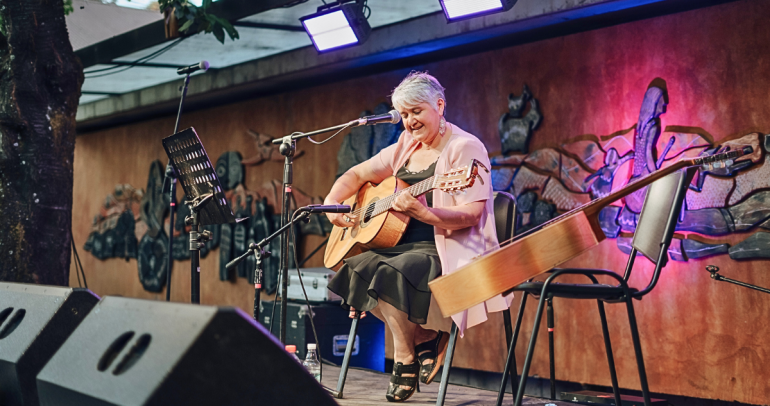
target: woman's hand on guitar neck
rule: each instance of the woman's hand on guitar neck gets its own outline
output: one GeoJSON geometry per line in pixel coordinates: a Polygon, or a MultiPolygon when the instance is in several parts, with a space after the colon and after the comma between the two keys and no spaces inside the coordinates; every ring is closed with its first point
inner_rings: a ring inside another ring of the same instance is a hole
{"type": "Polygon", "coordinates": [[[424,194],[418,198],[413,197],[409,192],[402,192],[394,200],[392,204],[392,208],[394,211],[401,212],[408,215],[408,216],[416,219],[422,221],[428,212],[427,203],[424,194]]]}

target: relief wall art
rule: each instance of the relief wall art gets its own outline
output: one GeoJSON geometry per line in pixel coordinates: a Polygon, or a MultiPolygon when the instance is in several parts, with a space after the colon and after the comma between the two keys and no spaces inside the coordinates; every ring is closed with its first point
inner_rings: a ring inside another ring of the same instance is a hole
{"type": "MultiPolygon", "coordinates": [[[[709,171],[700,168],[690,186],[669,252],[670,258],[678,262],[718,255],[727,255],[734,260],[770,258],[770,164],[765,156],[770,146],[770,135],[756,133],[742,134],[716,142],[706,129],[677,125],[663,126],[662,121],[668,102],[666,82],[657,77],[650,84],[643,97],[638,122],[631,127],[606,136],[586,135],[577,136],[559,144],[528,152],[528,144],[542,118],[537,101],[525,84],[521,96],[509,95],[509,111],[500,118],[498,128],[502,146],[502,154],[491,158],[494,190],[509,192],[517,198],[518,234],[597,198],[605,196],[635,179],[672,164],[683,157],[692,158],[751,146],[754,152],[723,168],[709,171]]],[[[607,237],[615,239],[620,252],[631,253],[631,239],[644,198],[646,188],[627,196],[600,212],[601,226],[607,237]]]]}
{"type": "MultiPolygon", "coordinates": [[[[90,234],[84,248],[101,261],[110,258],[137,259],[138,275],[144,289],[150,292],[161,292],[166,284],[169,219],[168,185],[163,184],[164,164],[157,159],[150,165],[146,190],[137,189],[129,185],[117,185],[114,192],[106,198],[103,206],[93,220],[90,234]]],[[[203,259],[213,250],[219,248],[219,276],[221,281],[232,281],[237,277],[247,278],[253,284],[256,263],[253,256],[242,262],[233,273],[226,271],[226,264],[245,251],[250,244],[261,240],[280,228],[281,193],[282,179],[274,179],[264,183],[255,190],[248,190],[245,184],[245,166],[256,166],[268,161],[284,163],[277,145],[271,144],[272,136],[248,129],[249,138],[256,144],[257,153],[243,160],[241,152],[227,150],[215,161],[217,175],[236,218],[249,218],[241,223],[203,227],[212,232],[212,239],[199,251],[203,259]]],[[[400,125],[386,125],[355,127],[345,138],[338,154],[339,168],[337,177],[349,168],[369,158],[385,147],[396,142],[401,130],[400,125]]],[[[190,213],[189,207],[179,200],[174,223],[173,258],[178,261],[190,260],[189,241],[190,227],[185,225],[184,220],[190,213]]],[[[264,281],[264,293],[271,294],[275,292],[278,281],[280,239],[273,239],[266,250],[277,254],[263,259],[264,281]]],[[[301,235],[326,235],[332,228],[325,216],[313,214],[308,223],[300,223],[295,230],[297,245],[301,242],[301,235]]],[[[293,192],[292,210],[306,205],[323,203],[323,198],[309,196],[295,186],[293,192]]],[[[389,105],[382,103],[374,109],[374,114],[388,113],[389,105]]],[[[304,151],[297,149],[293,159],[301,157],[304,151]]],[[[294,258],[290,255],[289,266],[295,267],[294,258]]],[[[367,110],[361,116],[373,114],[367,110]]]]}

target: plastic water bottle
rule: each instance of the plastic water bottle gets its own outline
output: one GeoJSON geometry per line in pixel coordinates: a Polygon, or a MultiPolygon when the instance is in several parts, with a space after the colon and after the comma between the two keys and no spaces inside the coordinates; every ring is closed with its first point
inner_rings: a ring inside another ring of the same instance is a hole
{"type": "Polygon", "coordinates": [[[307,345],[307,354],[303,364],[314,378],[320,383],[321,381],[321,366],[317,354],[317,345],[313,343],[307,345]]]}
{"type": "Polygon", "coordinates": [[[296,362],[302,364],[302,363],[296,353],[297,352],[296,345],[285,345],[285,349],[296,362]]]}

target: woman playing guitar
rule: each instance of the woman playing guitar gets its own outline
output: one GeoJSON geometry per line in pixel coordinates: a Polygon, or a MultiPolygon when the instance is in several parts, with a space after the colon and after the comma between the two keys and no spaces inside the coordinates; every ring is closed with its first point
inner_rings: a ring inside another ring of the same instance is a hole
{"type": "MultiPolygon", "coordinates": [[[[432,382],[445,356],[449,336],[446,332],[423,329],[420,325],[426,323],[431,297],[428,282],[440,275],[450,273],[484,253],[499,248],[494,225],[492,190],[490,175],[479,170],[482,182],[477,182],[463,194],[454,196],[435,190],[418,199],[404,192],[393,201],[392,210],[406,214],[411,218],[403,237],[395,247],[371,250],[347,259],[329,284],[329,289],[343,298],[343,307],[350,308],[352,318],[355,311],[370,312],[388,324],[394,340],[394,372],[385,397],[390,401],[405,401],[415,392],[418,377],[424,383],[432,382]]],[[[376,184],[393,175],[409,185],[466,164],[474,158],[489,168],[489,160],[485,147],[476,137],[445,121],[444,116],[446,105],[444,89],[433,76],[422,72],[411,72],[395,89],[392,96],[393,105],[402,116],[405,128],[398,141],[370,159],[350,169],[335,182],[323,204],[337,204],[354,195],[367,181],[376,184]]],[[[487,320],[487,312],[506,310],[511,300],[498,296],[482,304],[452,316],[461,331],[487,320]]],[[[356,215],[328,213],[328,218],[337,227],[353,227],[356,215]]]]}

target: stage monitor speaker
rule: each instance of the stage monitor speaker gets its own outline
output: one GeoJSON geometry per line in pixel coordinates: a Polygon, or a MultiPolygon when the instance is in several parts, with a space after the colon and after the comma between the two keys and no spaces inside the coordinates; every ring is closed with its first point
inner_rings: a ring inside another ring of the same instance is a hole
{"type": "Polygon", "coordinates": [[[38,375],[38,387],[41,404],[62,406],[125,405],[337,405],[326,391],[295,359],[285,352],[282,345],[261,326],[239,309],[202,306],[105,296],[38,375]]]}
{"type": "Polygon", "coordinates": [[[87,289],[58,287],[30,284],[0,283],[0,405],[14,406],[19,405],[38,405],[36,382],[35,377],[100,299],[87,289]]]}

